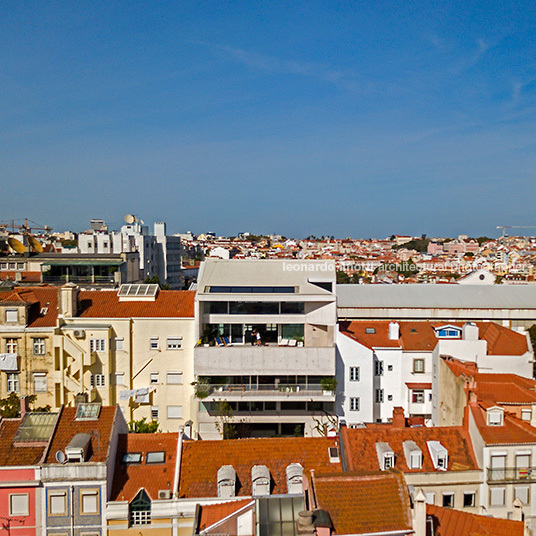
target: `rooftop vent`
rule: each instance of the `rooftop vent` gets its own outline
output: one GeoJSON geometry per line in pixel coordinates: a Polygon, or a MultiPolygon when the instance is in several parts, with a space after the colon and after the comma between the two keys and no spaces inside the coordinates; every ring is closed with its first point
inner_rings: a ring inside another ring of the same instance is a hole
{"type": "Polygon", "coordinates": [[[83,462],[86,458],[89,450],[91,435],[87,433],[77,433],[70,442],[65,449],[66,462],[83,462]]]}
{"type": "Polygon", "coordinates": [[[288,465],[286,469],[287,483],[287,489],[289,494],[303,494],[303,467],[298,463],[293,463],[288,465]]]}
{"type": "Polygon", "coordinates": [[[231,498],[235,496],[236,492],[236,472],[232,465],[224,465],[218,470],[217,477],[218,493],[218,497],[223,498],[231,498]]]}
{"type": "Polygon", "coordinates": [[[268,467],[264,465],[256,465],[252,467],[251,473],[252,489],[252,494],[255,496],[265,496],[270,494],[270,473],[268,467]]]}

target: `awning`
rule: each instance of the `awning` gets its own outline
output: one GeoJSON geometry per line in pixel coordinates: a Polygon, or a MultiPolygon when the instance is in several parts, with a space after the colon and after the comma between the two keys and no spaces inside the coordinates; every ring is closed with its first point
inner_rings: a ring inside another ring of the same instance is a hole
{"type": "Polygon", "coordinates": [[[416,389],[427,390],[431,390],[432,388],[432,384],[430,383],[406,383],[407,388],[412,390],[416,389]]]}

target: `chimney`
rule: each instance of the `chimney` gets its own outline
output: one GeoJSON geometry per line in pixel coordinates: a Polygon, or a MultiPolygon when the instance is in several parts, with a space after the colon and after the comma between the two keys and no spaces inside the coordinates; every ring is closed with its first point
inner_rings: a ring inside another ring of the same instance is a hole
{"type": "Polygon", "coordinates": [[[67,283],[59,288],[58,293],[58,314],[64,318],[72,318],[76,316],[78,307],[78,296],[79,290],[77,286],[72,283],[67,283]]]}
{"type": "Polygon", "coordinates": [[[466,322],[462,328],[462,332],[463,340],[474,341],[479,340],[479,332],[478,328],[476,324],[472,322],[466,322]]]}
{"type": "Polygon", "coordinates": [[[315,527],[313,521],[313,512],[308,510],[304,510],[299,512],[298,519],[296,523],[297,533],[299,535],[303,535],[307,534],[314,535],[315,533],[315,527]]]}
{"type": "Polygon", "coordinates": [[[404,409],[401,407],[394,407],[393,410],[392,423],[392,427],[395,428],[404,428],[406,427],[406,423],[404,413],[404,409]]]}
{"type": "Polygon", "coordinates": [[[400,336],[400,327],[398,323],[396,322],[390,322],[388,330],[388,334],[389,340],[398,340],[400,336]]]}
{"type": "Polygon", "coordinates": [[[420,487],[417,493],[414,498],[413,526],[415,536],[426,536],[426,497],[422,489],[420,487]]]}
{"type": "Polygon", "coordinates": [[[523,510],[522,512],[523,505],[519,497],[514,500],[512,504],[514,508],[513,516],[513,520],[518,521],[523,521],[523,510]]]}
{"type": "Polygon", "coordinates": [[[472,406],[477,406],[478,404],[478,399],[477,394],[473,391],[469,391],[469,405],[472,406]]]}
{"type": "Polygon", "coordinates": [[[21,420],[25,415],[26,413],[30,411],[29,406],[28,398],[25,394],[20,397],[20,414],[21,420]]]}

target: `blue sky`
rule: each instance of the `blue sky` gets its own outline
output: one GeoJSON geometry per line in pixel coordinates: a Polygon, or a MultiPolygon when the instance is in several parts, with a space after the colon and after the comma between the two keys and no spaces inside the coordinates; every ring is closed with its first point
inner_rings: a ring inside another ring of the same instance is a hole
{"type": "Polygon", "coordinates": [[[536,225],[536,3],[532,1],[432,2],[403,1],[205,2],[131,2],[13,1],[0,4],[0,220],[26,217],[59,230],[88,228],[90,218],[105,218],[114,229],[120,227],[124,213],[134,212],[147,223],[165,220],[170,232],[211,230],[226,235],[244,231],[302,237],[308,234],[379,238],[393,233],[453,236],[459,234],[499,236],[496,225],[536,225]]]}

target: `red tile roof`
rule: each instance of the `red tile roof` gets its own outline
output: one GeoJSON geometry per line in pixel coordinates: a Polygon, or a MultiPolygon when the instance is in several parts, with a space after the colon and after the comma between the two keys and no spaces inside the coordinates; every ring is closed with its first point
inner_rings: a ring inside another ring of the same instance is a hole
{"type": "Polygon", "coordinates": [[[428,504],[426,507],[427,515],[432,518],[434,527],[434,536],[524,536],[524,523],[520,521],[516,521],[496,518],[473,514],[449,508],[445,508],[428,504]]]}
{"type": "Polygon", "coordinates": [[[119,439],[111,496],[111,500],[125,500],[130,501],[136,496],[140,489],[144,488],[152,500],[158,499],[158,491],[163,490],[173,490],[177,447],[178,433],[158,433],[154,434],[148,433],[131,433],[127,434],[120,434],[119,439]],[[147,452],[165,452],[165,463],[159,464],[146,464],[147,452]],[[123,464],[122,460],[125,453],[142,453],[142,460],[140,464],[123,464]]]}
{"type": "Polygon", "coordinates": [[[105,462],[108,455],[113,425],[119,408],[115,406],[102,406],[97,420],[75,420],[76,408],[70,407],[66,407],[62,408],[59,418],[46,459],[45,463],[57,463],[55,456],[58,451],[65,451],[65,448],[77,433],[87,433],[91,435],[90,451],[90,458],[85,461],[96,462],[105,462]]]}
{"type": "Polygon", "coordinates": [[[195,291],[160,290],[154,301],[120,301],[116,291],[80,291],[79,296],[81,309],[78,316],[84,318],[118,318],[139,317],[162,318],[194,318],[194,305],[195,291]]]}
{"type": "Polygon", "coordinates": [[[41,272],[20,271],[14,272],[16,271],[2,271],[0,274],[0,280],[8,280],[15,281],[17,274],[20,274],[21,280],[22,281],[30,283],[41,283],[41,272]]]}
{"type": "Polygon", "coordinates": [[[487,425],[486,412],[483,405],[474,406],[469,406],[475,421],[475,423],[486,445],[500,445],[517,444],[532,443],[536,444],[536,429],[526,422],[506,412],[504,415],[504,424],[499,426],[495,425],[487,425]]]}
{"type": "MultiPolygon", "coordinates": [[[[398,322],[401,336],[398,340],[390,340],[388,334],[389,321],[361,320],[363,321],[340,322],[340,331],[369,348],[376,348],[399,347],[405,350],[418,351],[432,351],[439,341],[434,330],[447,324],[463,328],[464,322],[449,322],[403,321],[398,322]],[[366,333],[366,328],[374,328],[375,334],[366,333]]],[[[529,350],[526,336],[492,322],[476,322],[479,332],[479,339],[487,341],[487,355],[522,355],[529,350]]]]}
{"type": "Polygon", "coordinates": [[[254,501],[250,499],[243,499],[230,502],[206,505],[200,506],[200,512],[199,523],[197,529],[197,533],[203,531],[246,506],[254,504],[254,501]]]}
{"type": "Polygon", "coordinates": [[[478,466],[468,431],[461,427],[431,427],[397,428],[390,426],[351,429],[346,427],[341,427],[341,439],[349,471],[376,471],[380,468],[375,443],[382,442],[388,443],[395,455],[395,467],[405,473],[424,472],[433,472],[438,470],[434,468],[427,444],[428,441],[438,441],[448,450],[448,471],[457,471],[477,470],[478,466]],[[422,469],[409,469],[407,464],[403,447],[403,442],[408,440],[416,442],[422,453],[422,469]]]}
{"type": "Polygon", "coordinates": [[[200,497],[217,497],[217,473],[222,465],[233,465],[237,475],[237,496],[251,496],[251,468],[256,465],[265,465],[269,468],[273,485],[272,494],[287,494],[286,467],[292,463],[300,463],[306,472],[312,469],[321,472],[343,472],[341,463],[330,463],[328,448],[338,446],[338,438],[321,438],[267,438],[203,441],[187,441],[183,444],[179,496],[187,498],[200,497]]]}
{"type": "Polygon", "coordinates": [[[0,466],[22,466],[35,465],[39,464],[46,450],[46,446],[13,446],[13,440],[22,419],[2,419],[0,423],[0,466]]]}
{"type": "Polygon", "coordinates": [[[403,475],[397,471],[382,472],[365,475],[357,475],[349,473],[339,476],[332,475],[326,476],[317,475],[312,478],[318,507],[329,512],[334,528],[334,532],[339,535],[352,534],[359,534],[407,530],[412,533],[412,521],[409,498],[407,488],[403,475]]]}
{"type": "Polygon", "coordinates": [[[15,287],[12,292],[1,299],[2,304],[6,304],[12,300],[21,304],[29,304],[29,310],[28,327],[55,327],[57,320],[57,297],[58,289],[51,287],[15,287]],[[45,309],[44,313],[41,312],[45,309]]]}

